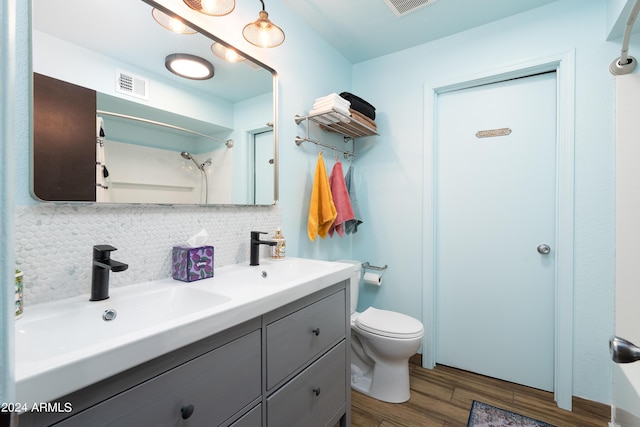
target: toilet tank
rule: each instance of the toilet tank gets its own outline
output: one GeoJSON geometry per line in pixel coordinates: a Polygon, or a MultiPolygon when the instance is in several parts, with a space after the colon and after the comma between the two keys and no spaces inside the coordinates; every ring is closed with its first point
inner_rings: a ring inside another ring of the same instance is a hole
{"type": "Polygon", "coordinates": [[[361,275],[362,263],[356,260],[340,260],[337,262],[349,263],[354,265],[354,270],[351,275],[350,280],[350,313],[353,314],[356,310],[358,302],[359,292],[359,287],[361,279],[361,275]]]}

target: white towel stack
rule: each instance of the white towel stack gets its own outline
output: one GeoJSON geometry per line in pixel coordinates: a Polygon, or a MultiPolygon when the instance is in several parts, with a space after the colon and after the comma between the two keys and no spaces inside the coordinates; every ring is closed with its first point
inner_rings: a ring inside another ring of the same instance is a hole
{"type": "Polygon", "coordinates": [[[316,119],[326,124],[331,124],[341,122],[350,123],[350,114],[349,110],[350,106],[350,102],[335,93],[330,94],[316,99],[312,109],[309,113],[309,115],[314,115],[323,114],[322,117],[316,119]],[[335,112],[338,112],[342,114],[336,114],[335,112]]]}

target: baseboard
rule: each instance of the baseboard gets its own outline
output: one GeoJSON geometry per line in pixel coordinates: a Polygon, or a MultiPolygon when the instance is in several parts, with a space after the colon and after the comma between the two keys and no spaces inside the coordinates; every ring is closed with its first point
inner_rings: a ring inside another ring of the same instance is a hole
{"type": "Polygon", "coordinates": [[[417,353],[410,357],[409,362],[411,364],[419,366],[422,366],[422,354],[418,353],[417,353]]]}

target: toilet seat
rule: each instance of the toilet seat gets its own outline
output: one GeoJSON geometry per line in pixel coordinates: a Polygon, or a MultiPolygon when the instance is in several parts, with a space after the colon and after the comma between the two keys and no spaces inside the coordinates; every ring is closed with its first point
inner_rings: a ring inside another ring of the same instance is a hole
{"type": "Polygon", "coordinates": [[[357,316],[355,320],[355,324],[358,328],[373,334],[391,338],[406,339],[417,338],[422,336],[424,331],[422,323],[416,319],[403,314],[391,311],[378,309],[370,307],[357,316]]]}

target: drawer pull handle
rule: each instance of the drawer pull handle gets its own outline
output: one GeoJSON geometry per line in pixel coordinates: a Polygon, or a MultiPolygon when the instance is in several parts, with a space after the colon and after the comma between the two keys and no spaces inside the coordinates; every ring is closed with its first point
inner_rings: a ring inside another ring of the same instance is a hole
{"type": "Polygon", "coordinates": [[[321,391],[320,387],[317,387],[313,389],[313,392],[315,396],[319,396],[321,392],[321,391]]]}
{"type": "Polygon", "coordinates": [[[315,336],[319,336],[320,332],[320,329],[318,328],[313,329],[312,331],[315,336]]]}
{"type": "Polygon", "coordinates": [[[194,411],[194,406],[190,404],[189,405],[183,406],[181,409],[181,415],[182,419],[186,419],[190,418],[194,411]]]}

